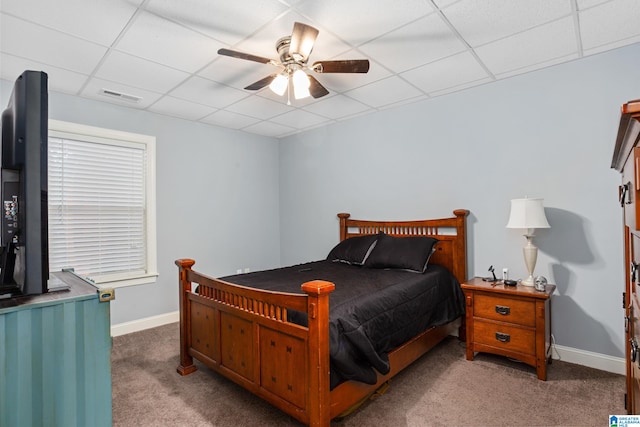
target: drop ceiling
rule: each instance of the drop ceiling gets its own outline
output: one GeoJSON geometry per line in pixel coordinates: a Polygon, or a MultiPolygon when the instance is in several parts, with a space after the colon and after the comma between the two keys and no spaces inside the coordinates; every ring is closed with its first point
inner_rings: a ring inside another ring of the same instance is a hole
{"type": "Polygon", "coordinates": [[[12,81],[26,68],[48,72],[50,90],[179,118],[278,138],[330,123],[434,97],[587,56],[640,41],[640,0],[199,0],[2,0],[0,7],[0,78],[12,81]],[[290,34],[295,20],[316,27],[320,32],[309,61],[334,59],[370,59],[371,66],[368,74],[318,74],[314,75],[331,93],[319,99],[292,100],[290,105],[267,88],[252,93],[242,88],[278,70],[274,66],[217,55],[219,48],[229,48],[277,60],[275,44],[279,38],[290,34]],[[105,94],[105,90],[125,95],[116,97],[105,94]]]}

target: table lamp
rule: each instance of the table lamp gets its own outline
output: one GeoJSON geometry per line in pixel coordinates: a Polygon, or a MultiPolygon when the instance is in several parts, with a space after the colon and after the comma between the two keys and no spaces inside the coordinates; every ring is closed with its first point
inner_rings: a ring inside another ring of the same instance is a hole
{"type": "Polygon", "coordinates": [[[543,199],[539,198],[525,198],[521,199],[511,199],[511,208],[507,228],[519,228],[527,230],[525,236],[528,243],[524,246],[523,251],[526,266],[529,274],[527,278],[521,281],[521,284],[527,286],[534,286],[534,279],[533,274],[537,258],[538,248],[531,242],[536,228],[551,228],[544,213],[543,199]]]}

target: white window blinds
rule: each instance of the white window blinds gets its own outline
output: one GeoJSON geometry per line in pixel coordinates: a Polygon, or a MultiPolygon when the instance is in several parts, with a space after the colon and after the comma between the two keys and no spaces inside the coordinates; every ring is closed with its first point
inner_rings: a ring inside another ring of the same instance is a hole
{"type": "Polygon", "coordinates": [[[87,276],[97,283],[124,281],[155,275],[155,234],[155,223],[150,227],[150,215],[155,222],[155,214],[149,202],[155,200],[147,192],[155,186],[146,181],[154,177],[149,172],[149,156],[147,143],[107,138],[101,136],[50,131],[48,167],[49,238],[49,259],[51,271],[58,271],[63,268],[73,268],[78,275],[87,276]]]}

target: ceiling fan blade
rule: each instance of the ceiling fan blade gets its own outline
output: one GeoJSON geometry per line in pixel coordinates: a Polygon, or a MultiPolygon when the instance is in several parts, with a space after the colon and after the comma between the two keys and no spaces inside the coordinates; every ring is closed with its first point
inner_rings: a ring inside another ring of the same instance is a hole
{"type": "Polygon", "coordinates": [[[308,76],[310,83],[309,91],[311,94],[313,98],[319,98],[328,94],[329,94],[329,91],[316,79],[312,75],[308,75],[308,76]]]}
{"type": "Polygon", "coordinates": [[[318,73],[367,73],[369,70],[369,60],[336,60],[334,61],[323,61],[315,62],[311,68],[318,73]]]}
{"type": "Polygon", "coordinates": [[[319,32],[316,28],[310,26],[299,22],[295,22],[294,25],[289,48],[289,53],[294,59],[305,62],[310,54],[319,32]]]}
{"type": "Polygon", "coordinates": [[[258,90],[263,88],[267,86],[276,78],[277,74],[272,74],[268,76],[249,85],[244,88],[246,90],[258,90]]]}
{"type": "Polygon", "coordinates": [[[221,55],[237,58],[245,60],[253,61],[265,64],[272,63],[274,60],[267,58],[245,53],[224,48],[220,48],[217,53],[221,55]]]}

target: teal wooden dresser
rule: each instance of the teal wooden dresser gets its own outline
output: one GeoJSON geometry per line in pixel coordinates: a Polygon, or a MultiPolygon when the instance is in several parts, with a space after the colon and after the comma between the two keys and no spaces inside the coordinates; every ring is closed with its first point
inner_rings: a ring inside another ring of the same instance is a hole
{"type": "Polygon", "coordinates": [[[23,297],[0,301],[0,427],[45,426],[112,426],[110,302],[100,302],[96,288],[69,272],[62,272],[52,274],[70,287],[68,289],[41,295],[23,297]]]}

